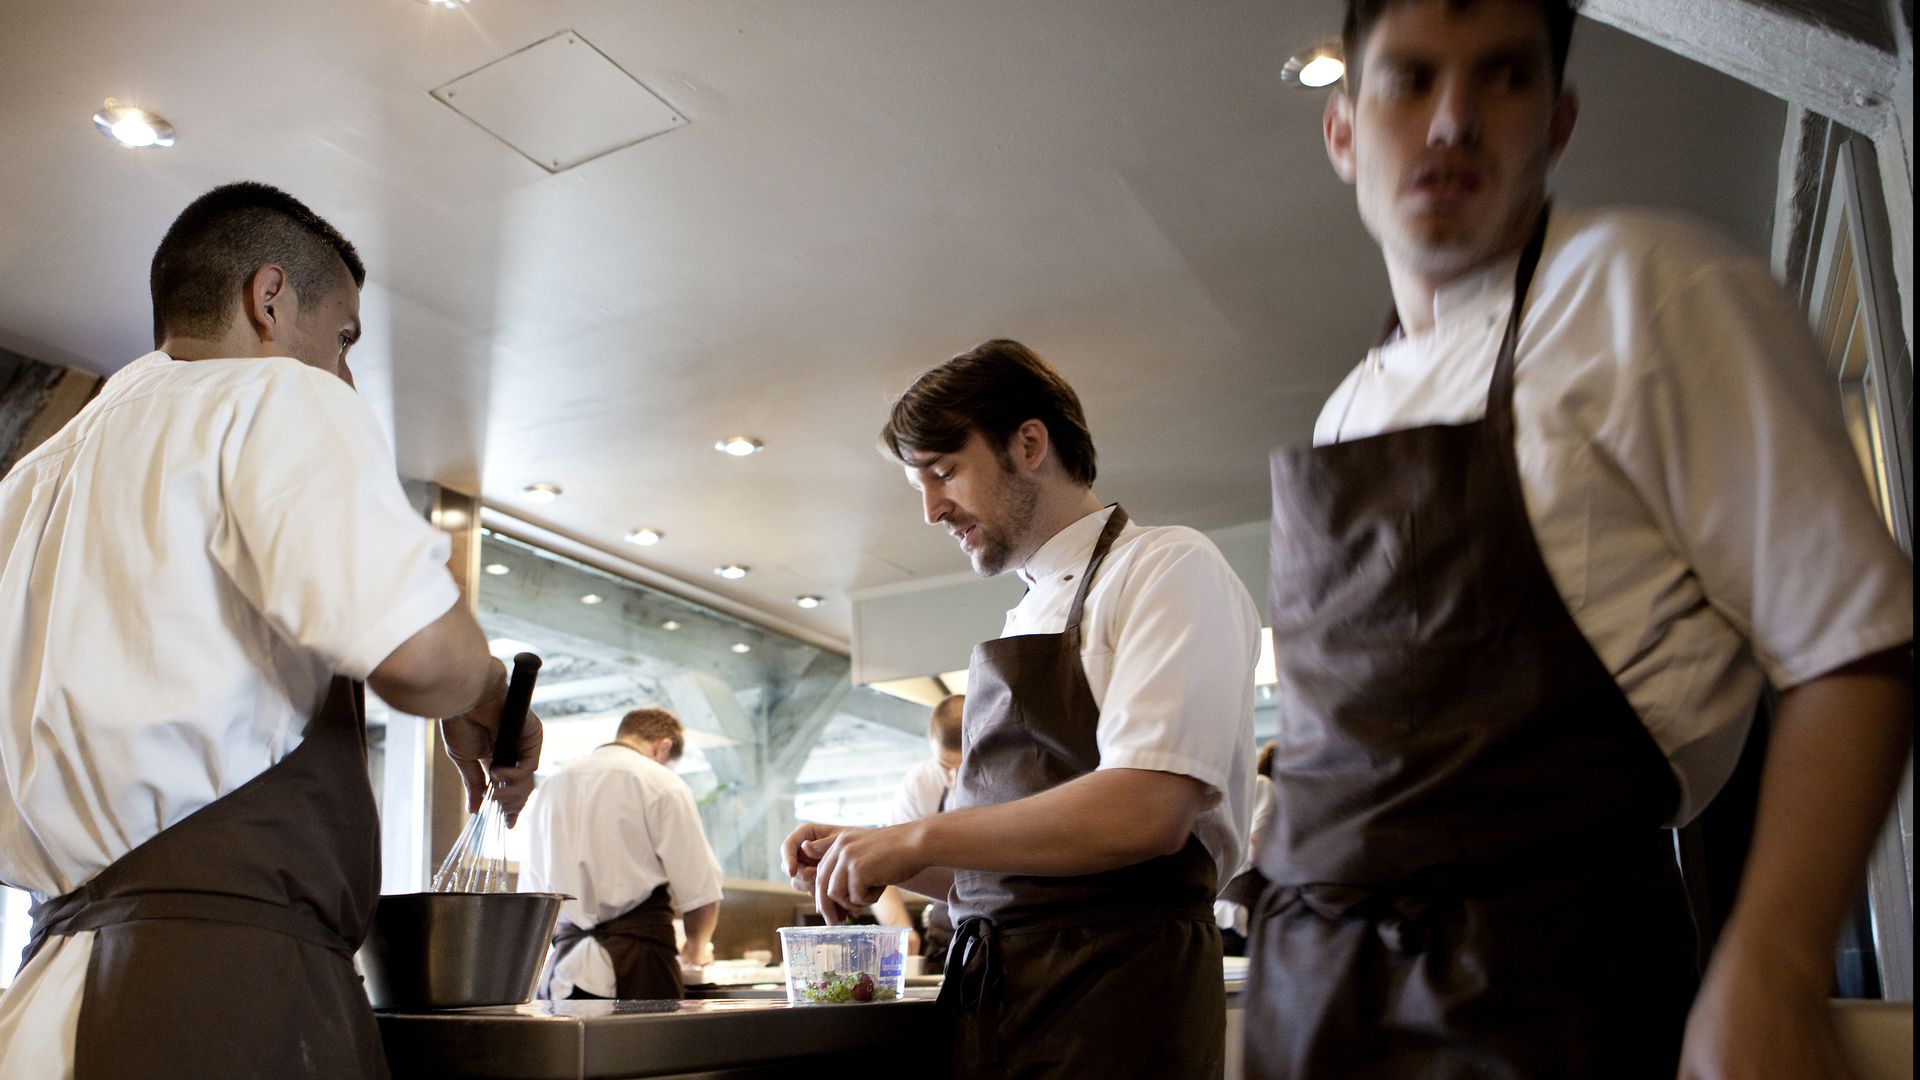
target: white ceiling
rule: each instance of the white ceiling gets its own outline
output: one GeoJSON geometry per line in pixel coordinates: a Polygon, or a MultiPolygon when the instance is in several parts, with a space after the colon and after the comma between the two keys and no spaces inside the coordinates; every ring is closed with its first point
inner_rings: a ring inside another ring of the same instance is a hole
{"type": "MultiPolygon", "coordinates": [[[[0,347],[107,373],[150,348],[146,263],[172,215],[208,186],[245,177],[283,185],[340,227],[366,257],[366,338],[353,357],[364,395],[392,426],[402,473],[480,491],[492,503],[843,642],[850,622],[846,591],[962,571],[960,556],[872,446],[888,400],[920,371],[990,336],[1021,338],[1059,366],[1082,394],[1101,453],[1100,495],[1125,500],[1139,518],[1214,528],[1265,515],[1267,448],[1305,437],[1317,408],[1386,310],[1385,276],[1319,146],[1320,96],[1278,82],[1286,56],[1337,30],[1338,0],[922,0],[648,0],[481,0],[454,12],[406,0],[6,0],[1,6],[0,347]],[[429,90],[565,29],[585,38],[690,121],[678,129],[552,175],[428,95],[429,90]],[[98,137],[88,118],[109,95],[162,112],[180,132],[172,150],[127,152],[98,137]],[[733,432],[764,438],[768,451],[739,461],[710,449],[733,432]],[[528,508],[517,492],[533,480],[564,485],[559,503],[528,508]],[[668,541],[642,552],[619,538],[642,523],[664,529],[668,541]],[[756,568],[740,583],[711,576],[723,561],[756,568]],[[810,591],[830,602],[801,612],[790,597],[810,591]]],[[[1764,249],[1785,106],[1778,100],[1609,28],[1585,22],[1574,47],[1585,110],[1558,186],[1570,202],[1650,201],[1694,209],[1764,249]]]]}

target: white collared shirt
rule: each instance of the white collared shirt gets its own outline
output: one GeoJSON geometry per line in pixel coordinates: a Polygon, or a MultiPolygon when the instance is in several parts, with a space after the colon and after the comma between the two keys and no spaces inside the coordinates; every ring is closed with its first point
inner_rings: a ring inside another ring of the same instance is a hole
{"type": "MultiPolygon", "coordinates": [[[[1668,758],[1683,791],[1677,821],[1688,821],[1717,793],[1736,763],[1764,677],[1785,689],[1912,638],[1912,568],[1873,508],[1840,421],[1836,392],[1803,313],[1757,260],[1690,222],[1647,212],[1556,212],[1524,315],[1515,370],[1516,451],[1528,515],[1550,574],[1574,619],[1668,758]]],[[[1516,258],[1509,258],[1439,292],[1432,330],[1373,350],[1329,398],[1315,431],[1317,445],[1429,424],[1468,422],[1484,414],[1487,388],[1509,312],[1516,258]]]]}
{"type": "MultiPolygon", "coordinates": [[[[569,893],[560,915],[585,930],[631,911],[665,883],[677,914],[696,909],[722,899],[722,870],[705,837],[692,791],[678,774],[630,747],[610,743],[571,763],[539,784],[521,827],[528,828],[528,859],[521,869],[521,890],[569,893]]],[[[615,974],[609,954],[589,937],[579,942],[556,965],[551,996],[565,999],[575,987],[603,997],[615,996],[615,974]]]]}
{"type": "MultiPolygon", "coordinates": [[[[288,358],[176,361],[156,351],[121,369],[71,422],[19,462],[0,483],[0,774],[0,881],[47,896],[67,893],[155,834],[250,780],[295,749],[335,673],[362,679],[400,644],[453,606],[459,593],[445,565],[451,541],[411,507],[399,484],[385,436],[363,401],[339,378],[288,358]]],[[[66,1069],[93,933],[51,938],[0,1001],[0,1077],[56,1076],[66,1069]]]]}
{"type": "MultiPolygon", "coordinates": [[[[1114,542],[1089,591],[1082,617],[1082,663],[1091,693],[1100,710],[1096,733],[1101,769],[1125,768],[1169,772],[1194,777],[1220,794],[1220,800],[1199,819],[1194,832],[1214,859],[1221,889],[1245,858],[1254,774],[1252,716],[1259,622],[1246,588],[1213,543],[1199,531],[1179,526],[1144,526],[1130,521],[1114,542]]],[[[1007,617],[1002,637],[1061,632],[1088,560],[1111,511],[1103,509],[1083,517],[1048,540],[1019,571],[1030,590],[1007,617]]]]}
{"type": "Polygon", "coordinates": [[[895,802],[887,821],[888,825],[902,824],[932,816],[940,811],[953,782],[953,777],[937,758],[929,758],[918,763],[909,770],[896,791],[895,802]]]}

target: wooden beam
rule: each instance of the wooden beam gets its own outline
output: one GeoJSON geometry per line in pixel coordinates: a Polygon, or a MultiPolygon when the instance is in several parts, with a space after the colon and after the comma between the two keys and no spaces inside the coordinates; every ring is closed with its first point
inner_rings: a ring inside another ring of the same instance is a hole
{"type": "Polygon", "coordinates": [[[1901,64],[1899,57],[1781,11],[1745,0],[1587,0],[1580,9],[1585,16],[1645,39],[1768,92],[1839,121],[1873,138],[1896,119],[1895,107],[1901,64]]]}

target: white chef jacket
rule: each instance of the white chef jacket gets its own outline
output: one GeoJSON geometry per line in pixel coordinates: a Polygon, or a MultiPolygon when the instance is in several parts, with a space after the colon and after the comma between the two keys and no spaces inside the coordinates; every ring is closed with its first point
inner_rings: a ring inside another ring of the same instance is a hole
{"type": "MultiPolygon", "coordinates": [[[[1222,888],[1245,859],[1254,774],[1252,719],[1259,622],[1246,588],[1210,539],[1193,529],[1177,526],[1144,526],[1130,521],[1114,542],[1090,589],[1082,616],[1082,665],[1100,714],[1095,733],[1101,769],[1125,768],[1169,772],[1193,777],[1217,791],[1220,800],[1199,819],[1194,832],[1215,861],[1218,886],[1222,888]]],[[[1030,590],[1007,615],[1002,637],[1063,632],[1071,603],[1110,508],[1084,516],[1049,539],[1018,572],[1030,590]]]]}
{"type": "Polygon", "coordinates": [[[901,782],[886,824],[897,825],[929,817],[939,812],[950,788],[951,780],[938,759],[925,759],[911,768],[901,782]]]}
{"type": "MultiPolygon", "coordinates": [[[[1912,566],[1881,524],[1841,426],[1836,392],[1804,315],[1760,262],[1692,222],[1647,212],[1555,210],[1524,314],[1514,375],[1515,444],[1526,509],[1551,577],[1575,621],[1669,760],[1683,793],[1676,822],[1689,821],[1719,791],[1737,761],[1764,676],[1785,689],[1912,638],[1912,566]]],[[[1472,421],[1483,415],[1489,381],[1510,309],[1517,255],[1451,284],[1436,294],[1433,329],[1374,349],[1334,392],[1319,417],[1314,440],[1321,445],[1414,426],[1472,421]]]]}
{"type": "MultiPolygon", "coordinates": [[[[1256,772],[1250,837],[1250,848],[1236,876],[1252,869],[1258,846],[1264,836],[1264,831],[1275,810],[1275,787],[1269,778],[1256,772]]],[[[1217,899],[1214,904],[1215,923],[1223,930],[1233,930],[1243,935],[1248,933],[1248,910],[1245,905],[1226,899],[1217,899]]]]}
{"type": "MultiPolygon", "coordinates": [[[[722,868],[706,840],[691,789],[676,773],[634,749],[610,743],[573,762],[539,785],[522,822],[528,829],[528,859],[520,874],[523,890],[566,893],[574,898],[563,902],[561,917],[586,930],[631,911],[666,883],[676,914],[699,908],[722,899],[722,868]]],[[[556,965],[551,990],[553,999],[567,998],[575,987],[603,997],[615,996],[615,974],[609,954],[598,942],[586,937],[569,950],[556,965]]]]}
{"type": "MultiPolygon", "coordinates": [[[[397,646],[453,606],[459,592],[445,567],[450,541],[412,509],[399,485],[385,437],[365,403],[339,378],[287,358],[177,361],[155,351],[129,364],[64,428],[18,463],[0,484],[0,882],[44,896],[67,893],[155,834],[255,777],[296,747],[335,673],[362,679],[397,646]]],[[[66,1075],[93,933],[51,938],[0,1000],[0,1079],[39,1080],[66,1075]]]]}

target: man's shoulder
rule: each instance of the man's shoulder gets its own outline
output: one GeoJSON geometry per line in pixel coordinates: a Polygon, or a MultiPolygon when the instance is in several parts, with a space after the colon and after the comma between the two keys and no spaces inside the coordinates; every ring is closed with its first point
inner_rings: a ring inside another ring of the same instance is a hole
{"type": "Polygon", "coordinates": [[[1603,285],[1611,281],[1626,281],[1655,290],[1664,282],[1681,281],[1711,266],[1764,266],[1758,256],[1712,225],[1677,211],[1645,207],[1611,207],[1556,212],[1550,227],[1551,251],[1542,269],[1543,278],[1586,278],[1603,285]]]}
{"type": "Polygon", "coordinates": [[[1139,531],[1123,538],[1124,550],[1129,562],[1159,564],[1185,559],[1198,559],[1217,562],[1223,566],[1227,565],[1225,557],[1216,543],[1203,532],[1185,525],[1139,525],[1139,531]]]}

